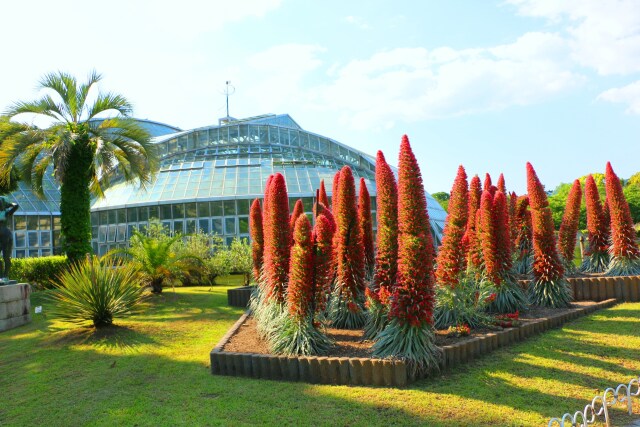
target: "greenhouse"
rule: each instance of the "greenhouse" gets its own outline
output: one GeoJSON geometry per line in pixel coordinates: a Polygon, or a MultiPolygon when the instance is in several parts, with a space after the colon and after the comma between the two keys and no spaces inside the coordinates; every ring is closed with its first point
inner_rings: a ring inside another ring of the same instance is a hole
{"type": "MultiPolygon", "coordinates": [[[[126,184],[115,179],[103,198],[92,203],[92,245],[96,253],[103,254],[112,248],[125,246],[134,228],[144,228],[151,218],[157,218],[172,231],[186,234],[200,231],[220,234],[228,244],[234,237],[249,238],[249,207],[253,199],[262,198],[268,175],[279,172],[285,176],[291,206],[301,198],[306,212],[311,213],[316,190],[323,179],[330,196],[334,174],[345,165],[351,166],[357,183],[363,177],[372,196],[372,210],[375,218],[375,158],[329,138],[303,130],[288,114],[261,116],[238,120],[231,118],[221,119],[218,125],[184,131],[157,122],[140,121],[152,134],[161,154],[161,167],[153,182],[144,189],[134,184],[126,184]]],[[[9,195],[10,201],[21,205],[14,218],[14,257],[50,255],[59,251],[59,194],[53,181],[49,178],[45,185],[47,200],[41,201],[21,182],[19,190],[9,195]]],[[[446,213],[427,192],[430,220],[436,243],[440,241],[446,213]]]]}

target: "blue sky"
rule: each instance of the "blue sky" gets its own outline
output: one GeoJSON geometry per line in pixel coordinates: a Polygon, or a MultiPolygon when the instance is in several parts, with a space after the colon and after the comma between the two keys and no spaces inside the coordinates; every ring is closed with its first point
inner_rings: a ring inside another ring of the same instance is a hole
{"type": "Polygon", "coordinates": [[[626,178],[640,169],[640,1],[565,0],[452,1],[289,1],[285,0],[88,2],[64,1],[11,2],[3,6],[4,25],[0,26],[5,61],[0,69],[0,109],[17,100],[36,98],[35,85],[42,74],[60,69],[84,77],[93,67],[104,75],[100,89],[121,92],[133,102],[136,116],[168,123],[187,129],[212,124],[225,115],[224,82],[229,79],[237,90],[230,100],[231,115],[237,118],[268,113],[288,113],[306,129],[331,137],[373,155],[380,148],[390,161],[396,159],[401,136],[408,133],[429,191],[449,191],[459,164],[465,165],[468,175],[504,172],[509,191],[525,192],[525,163],[530,160],[548,189],[591,172],[602,172],[609,159],[619,176],[626,178]]]}

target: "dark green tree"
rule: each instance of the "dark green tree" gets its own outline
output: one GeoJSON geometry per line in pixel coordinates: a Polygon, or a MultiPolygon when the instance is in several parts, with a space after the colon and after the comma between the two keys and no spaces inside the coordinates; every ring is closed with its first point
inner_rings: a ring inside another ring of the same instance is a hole
{"type": "Polygon", "coordinates": [[[139,123],[130,117],[132,107],[129,101],[121,95],[112,93],[97,93],[96,85],[101,79],[101,75],[93,71],[85,83],[79,83],[74,76],[61,72],[46,74],[40,82],[39,88],[46,92],[42,97],[33,101],[17,102],[6,111],[6,115],[15,122],[25,116],[30,120],[2,135],[0,157],[0,185],[10,183],[10,172],[16,166],[21,178],[28,183],[39,196],[44,197],[42,183],[44,174],[52,167],[54,175],[60,185],[62,246],[71,261],[78,261],[91,252],[90,203],[91,194],[101,197],[109,182],[116,172],[127,181],[138,180],[142,186],[150,182],[158,166],[155,146],[150,143],[150,135],[139,123]],[[48,121],[48,125],[40,127],[32,124],[35,118],[48,121]]]}
{"type": "Polygon", "coordinates": [[[450,193],[444,192],[436,192],[438,193],[433,193],[431,194],[433,198],[437,201],[444,210],[448,212],[448,205],[450,198],[450,193]]]}

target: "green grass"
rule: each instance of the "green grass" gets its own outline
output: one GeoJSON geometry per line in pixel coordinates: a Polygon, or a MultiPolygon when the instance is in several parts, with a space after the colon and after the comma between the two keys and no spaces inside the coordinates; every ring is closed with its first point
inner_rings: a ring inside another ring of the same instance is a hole
{"type": "MultiPolygon", "coordinates": [[[[315,385],[213,376],[209,373],[209,351],[241,314],[241,310],[226,306],[226,287],[171,288],[147,300],[143,314],[116,322],[118,327],[97,334],[91,328],[75,327],[35,315],[32,324],[0,334],[0,425],[128,425],[348,425],[545,426],[550,417],[581,409],[602,389],[627,381],[640,372],[640,303],[626,303],[569,323],[564,327],[495,352],[454,372],[447,372],[433,379],[421,381],[406,389],[395,389],[315,385]]],[[[632,420],[620,408],[612,414],[614,425],[626,425],[632,420]]],[[[32,295],[32,305],[43,305],[42,293],[32,295]]]]}

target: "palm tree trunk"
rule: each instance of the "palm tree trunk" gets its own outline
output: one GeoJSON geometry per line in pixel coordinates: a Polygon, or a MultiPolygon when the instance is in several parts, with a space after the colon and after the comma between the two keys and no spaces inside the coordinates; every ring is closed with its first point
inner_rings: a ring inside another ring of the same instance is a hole
{"type": "Polygon", "coordinates": [[[91,240],[90,207],[90,192],[89,187],[91,176],[91,169],[93,161],[93,152],[86,138],[78,139],[71,148],[64,174],[61,181],[61,201],[60,205],[61,221],[62,247],[71,262],[79,261],[88,254],[92,253],[91,240]]]}
{"type": "Polygon", "coordinates": [[[151,292],[157,294],[163,293],[162,292],[163,288],[162,287],[163,279],[153,279],[151,282],[151,292]]]}

